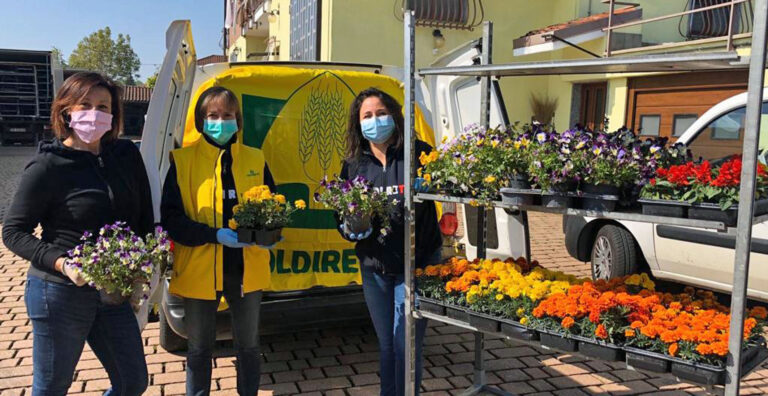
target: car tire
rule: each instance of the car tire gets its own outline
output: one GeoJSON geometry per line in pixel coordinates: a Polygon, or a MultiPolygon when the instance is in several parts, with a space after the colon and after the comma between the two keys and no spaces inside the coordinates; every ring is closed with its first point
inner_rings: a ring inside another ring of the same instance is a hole
{"type": "Polygon", "coordinates": [[[168,323],[165,313],[162,309],[160,309],[159,316],[159,340],[160,346],[168,352],[176,352],[188,349],[187,348],[187,340],[175,333],[168,323]]]}
{"type": "Polygon", "coordinates": [[[591,256],[591,263],[593,279],[608,279],[620,277],[636,273],[639,265],[637,252],[640,251],[634,237],[626,229],[613,225],[605,225],[598,230],[593,242],[591,256]]]}

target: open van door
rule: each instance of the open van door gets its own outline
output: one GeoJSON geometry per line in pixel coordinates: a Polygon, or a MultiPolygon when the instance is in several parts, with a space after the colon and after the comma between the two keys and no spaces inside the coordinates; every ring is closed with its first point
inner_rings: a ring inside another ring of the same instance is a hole
{"type": "MultiPolygon", "coordinates": [[[[423,77],[430,94],[425,98],[430,108],[437,143],[445,137],[452,138],[461,133],[467,125],[480,122],[481,102],[480,81],[476,77],[431,75],[423,77]]],[[[495,209],[496,214],[487,216],[487,253],[489,258],[526,257],[525,233],[521,216],[508,216],[503,209],[495,209]]],[[[477,249],[477,219],[480,209],[464,205],[443,204],[443,218],[440,219],[441,231],[444,235],[452,232],[468,257],[476,257],[477,249]]],[[[480,63],[481,40],[475,40],[457,48],[437,60],[431,67],[441,67],[464,66],[480,63]]],[[[498,81],[492,80],[490,122],[491,127],[510,125],[498,81]]]]}
{"type": "MultiPolygon", "coordinates": [[[[196,65],[196,55],[192,38],[191,25],[187,19],[172,22],[166,33],[166,45],[167,51],[152,94],[142,135],[140,149],[148,175],[152,196],[155,223],[160,223],[160,202],[163,182],[170,166],[168,157],[171,150],[181,146],[185,122],[196,65]]],[[[143,305],[137,315],[141,329],[146,324],[149,307],[160,302],[162,295],[159,285],[160,273],[156,272],[151,282],[148,303],[143,305]]]]}

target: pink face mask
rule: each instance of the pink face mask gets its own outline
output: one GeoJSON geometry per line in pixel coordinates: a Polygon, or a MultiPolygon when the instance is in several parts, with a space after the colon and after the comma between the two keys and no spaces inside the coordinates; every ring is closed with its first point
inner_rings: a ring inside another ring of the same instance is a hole
{"type": "Polygon", "coordinates": [[[112,114],[96,110],[85,110],[81,111],[74,111],[70,113],[71,120],[69,125],[81,140],[89,144],[98,141],[107,132],[112,129],[112,114]]]}

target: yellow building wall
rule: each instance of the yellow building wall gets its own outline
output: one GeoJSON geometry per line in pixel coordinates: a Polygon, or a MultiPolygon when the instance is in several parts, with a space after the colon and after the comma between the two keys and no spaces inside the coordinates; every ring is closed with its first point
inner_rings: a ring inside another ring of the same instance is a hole
{"type": "MultiPolygon", "coordinates": [[[[233,51],[237,51],[237,57],[236,61],[243,62],[257,59],[247,59],[247,55],[250,53],[263,52],[266,50],[266,37],[253,37],[245,36],[247,37],[239,36],[227,50],[227,56],[229,57],[233,51]]],[[[261,60],[261,57],[257,58],[261,60]]]]}

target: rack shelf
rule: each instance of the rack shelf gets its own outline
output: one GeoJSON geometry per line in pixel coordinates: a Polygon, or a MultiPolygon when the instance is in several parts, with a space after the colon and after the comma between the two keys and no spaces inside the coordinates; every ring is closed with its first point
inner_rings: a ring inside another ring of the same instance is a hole
{"type": "MultiPolygon", "coordinates": [[[[494,207],[520,211],[537,212],[565,215],[589,217],[629,221],[634,221],[695,228],[712,229],[720,231],[727,231],[729,228],[723,222],[717,221],[702,220],[661,216],[644,215],[637,212],[607,212],[568,208],[549,208],[535,205],[529,206],[528,205],[520,206],[506,204],[500,201],[493,201],[491,206],[494,207]]],[[[421,201],[431,201],[464,204],[473,204],[474,199],[432,194],[416,194],[415,199],[421,201]]],[[[754,217],[753,224],[757,224],[768,221],[768,214],[754,217]]]]}
{"type": "Polygon", "coordinates": [[[524,62],[508,64],[494,64],[437,68],[424,68],[419,70],[419,75],[445,75],[486,77],[550,75],[626,73],[667,72],[700,71],[739,69],[748,69],[748,57],[742,57],[734,52],[713,52],[711,53],[683,54],[669,54],[586,59],[532,62],[524,62]]]}

